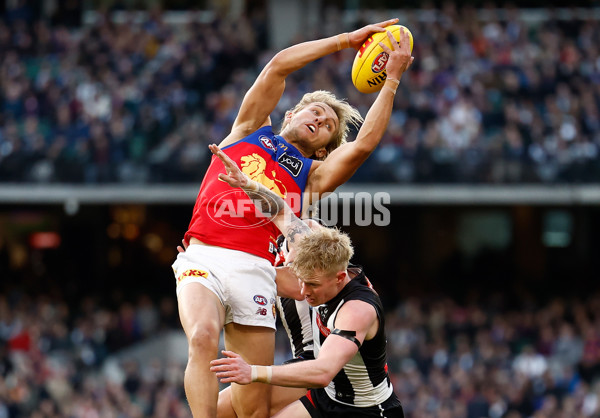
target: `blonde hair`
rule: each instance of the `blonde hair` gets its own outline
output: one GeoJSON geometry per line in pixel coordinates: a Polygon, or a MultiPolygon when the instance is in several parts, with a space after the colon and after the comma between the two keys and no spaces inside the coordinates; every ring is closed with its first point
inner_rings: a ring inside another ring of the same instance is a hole
{"type": "MultiPolygon", "coordinates": [[[[313,92],[304,94],[301,100],[291,109],[286,112],[296,113],[313,103],[320,102],[330,106],[337,115],[339,122],[339,127],[326,147],[327,154],[322,159],[338,147],[347,142],[348,134],[350,130],[350,124],[358,128],[364,120],[359,111],[344,100],[336,98],[334,94],[328,91],[322,90],[318,90],[313,92]]],[[[281,130],[283,132],[289,121],[285,119],[282,126],[281,130]]]]}
{"type": "Polygon", "coordinates": [[[341,271],[346,270],[349,262],[354,252],[349,236],[335,228],[329,228],[323,227],[315,230],[301,239],[295,246],[296,255],[291,266],[294,273],[300,278],[307,278],[313,276],[317,270],[328,275],[341,271]]]}

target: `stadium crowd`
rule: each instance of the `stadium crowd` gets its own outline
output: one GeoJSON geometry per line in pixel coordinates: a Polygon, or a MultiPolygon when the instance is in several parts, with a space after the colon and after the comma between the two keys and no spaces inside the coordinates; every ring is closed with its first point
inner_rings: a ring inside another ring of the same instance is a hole
{"type": "MultiPolygon", "coordinates": [[[[388,308],[388,363],[394,386],[408,416],[412,418],[460,418],[501,417],[572,418],[600,416],[600,293],[576,300],[560,297],[535,305],[529,302],[510,306],[500,294],[479,298],[477,303],[458,303],[447,296],[409,297],[388,308]]],[[[139,362],[123,359],[120,376],[115,377],[100,366],[120,350],[170,330],[180,330],[173,296],[154,299],[142,294],[134,302],[123,300],[108,304],[91,296],[81,298],[76,305],[68,304],[58,291],[48,295],[36,295],[15,288],[0,294],[0,418],[115,417],[189,417],[183,389],[183,363],[165,364],[159,361],[139,362]]],[[[277,359],[281,361],[289,357],[289,342],[284,338],[278,340],[277,359]]]]}
{"type": "MultiPolygon", "coordinates": [[[[9,10],[0,23],[0,182],[130,183],[199,182],[208,162],[207,144],[226,136],[245,90],[274,51],[268,49],[268,21],[264,13],[256,12],[233,21],[218,18],[211,22],[166,23],[160,13],[151,13],[146,21],[113,22],[109,13],[82,27],[68,27],[9,10]]],[[[600,28],[594,16],[561,19],[556,10],[548,9],[548,19],[527,18],[516,8],[478,10],[465,5],[460,12],[448,1],[442,9],[406,10],[406,23],[415,37],[415,63],[403,79],[390,126],[381,147],[351,181],[506,183],[519,182],[596,182],[600,175],[600,62],[598,55],[600,28]]],[[[364,113],[375,96],[358,93],[349,80],[354,51],[347,50],[325,58],[290,78],[282,105],[295,103],[304,91],[325,88],[347,98],[364,113]]],[[[325,13],[323,25],[328,34],[348,30],[336,13],[325,13]]],[[[278,108],[273,120],[281,122],[285,108],[278,108]]],[[[301,37],[308,40],[324,34],[308,32],[301,37]]]]}

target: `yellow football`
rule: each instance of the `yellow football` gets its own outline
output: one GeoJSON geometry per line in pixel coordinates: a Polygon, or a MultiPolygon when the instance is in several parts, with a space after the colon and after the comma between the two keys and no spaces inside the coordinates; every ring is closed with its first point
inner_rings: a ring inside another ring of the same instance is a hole
{"type": "MultiPolygon", "coordinates": [[[[379,91],[382,88],[387,75],[385,70],[388,58],[388,55],[379,44],[380,41],[391,49],[391,44],[386,32],[379,32],[370,36],[361,47],[358,51],[355,57],[352,68],[352,81],[355,87],[362,93],[371,93],[379,91]]],[[[413,45],[413,37],[410,31],[405,27],[401,25],[393,25],[386,27],[387,31],[391,32],[395,39],[400,40],[400,30],[403,29],[408,33],[410,41],[410,50],[412,53],[413,45]]]]}

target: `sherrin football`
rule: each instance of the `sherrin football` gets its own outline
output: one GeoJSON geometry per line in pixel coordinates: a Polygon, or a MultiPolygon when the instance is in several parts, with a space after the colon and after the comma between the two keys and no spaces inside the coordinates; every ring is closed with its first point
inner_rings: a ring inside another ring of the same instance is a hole
{"type": "MultiPolygon", "coordinates": [[[[369,37],[361,47],[355,57],[352,68],[352,81],[355,87],[362,93],[373,93],[378,91],[382,88],[387,77],[385,70],[388,58],[388,55],[378,43],[382,42],[391,49],[391,44],[386,32],[378,32],[369,37]]],[[[413,47],[413,37],[410,31],[405,27],[401,25],[392,25],[385,28],[390,31],[396,40],[400,40],[400,29],[404,30],[408,33],[410,41],[410,48],[411,54],[413,47]]]]}

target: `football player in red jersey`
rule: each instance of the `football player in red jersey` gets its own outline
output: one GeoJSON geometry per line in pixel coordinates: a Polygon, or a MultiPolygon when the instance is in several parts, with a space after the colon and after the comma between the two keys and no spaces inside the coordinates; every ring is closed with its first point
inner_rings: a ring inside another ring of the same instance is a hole
{"type": "MultiPolygon", "coordinates": [[[[185,241],[189,246],[185,253],[180,253],[173,267],[177,283],[177,291],[180,319],[189,343],[189,356],[184,379],[187,398],[195,417],[215,417],[219,384],[209,369],[209,361],[216,357],[220,332],[224,329],[226,348],[241,354],[249,363],[269,365],[273,362],[275,317],[271,314],[276,295],[273,262],[275,258],[277,228],[253,211],[247,211],[247,196],[242,192],[232,194],[228,185],[218,180],[218,173],[224,173],[222,164],[214,156],[201,186],[185,241]],[[199,270],[202,274],[190,274],[189,270],[199,270]]],[[[391,38],[392,48],[384,48],[389,55],[386,84],[373,103],[355,140],[351,142],[345,141],[350,125],[362,121],[358,111],[328,92],[320,91],[306,94],[300,102],[286,114],[281,133],[275,134],[271,126],[270,114],[275,108],[283,93],[287,76],[311,62],[345,48],[358,49],[371,34],[384,31],[386,26],[397,23],[396,18],[373,25],[368,25],[352,32],[291,46],[275,55],[262,71],[244,98],[231,132],[220,144],[224,152],[234,160],[249,177],[285,199],[299,216],[315,200],[348,180],[376,147],[386,129],[392,109],[395,91],[402,75],[412,63],[408,35],[402,34],[399,42],[391,38]]],[[[258,383],[245,386],[233,385],[232,402],[237,416],[262,417],[268,415],[269,386],[258,383]]]]}

